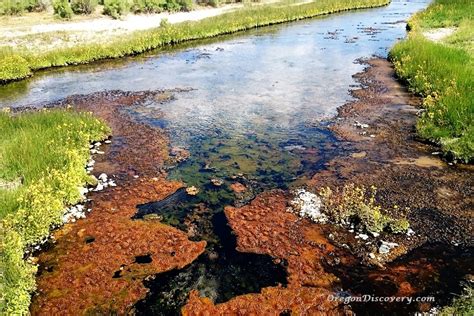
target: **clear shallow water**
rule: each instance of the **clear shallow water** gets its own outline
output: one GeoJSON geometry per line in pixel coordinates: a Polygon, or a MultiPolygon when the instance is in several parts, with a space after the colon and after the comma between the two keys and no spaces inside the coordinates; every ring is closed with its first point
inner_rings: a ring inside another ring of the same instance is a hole
{"type": "Polygon", "coordinates": [[[194,176],[204,164],[220,164],[220,169],[234,168],[233,172],[260,174],[268,168],[285,173],[281,166],[291,164],[294,169],[283,177],[289,179],[314,169],[314,156],[328,152],[334,141],[319,122],[334,115],[337,108],[351,99],[348,90],[355,85],[352,75],[362,70],[363,66],[355,62],[358,58],[367,58],[375,55],[385,57],[389,49],[397,39],[405,36],[405,21],[410,15],[426,6],[429,0],[395,0],[387,7],[349,12],[259,29],[204,41],[197,41],[154,52],[138,57],[42,72],[27,80],[0,87],[0,106],[42,105],[75,94],[84,94],[105,90],[140,90],[192,88],[190,92],[174,94],[175,100],[165,104],[150,102],[135,110],[135,115],[149,123],[166,128],[170,134],[173,145],[190,149],[193,161],[187,163],[181,175],[174,176],[186,180],[190,184],[200,184],[194,176]],[[164,117],[158,120],[152,117],[154,112],[161,112],[164,117]],[[235,159],[225,159],[229,156],[238,157],[237,165],[235,159]]]}
{"type": "Polygon", "coordinates": [[[185,269],[164,274],[150,282],[151,295],[137,306],[139,315],[166,310],[172,314],[178,311],[190,289],[196,289],[220,303],[238,294],[258,291],[262,287],[285,282],[284,268],[273,264],[266,256],[240,254],[235,251],[235,242],[228,229],[222,211],[225,205],[242,205],[264,189],[291,187],[298,184],[298,179],[309,177],[344,145],[339,144],[325,128],[325,121],[336,113],[336,109],[351,99],[348,90],[357,85],[351,76],[364,68],[355,60],[375,55],[385,57],[389,49],[397,39],[405,36],[405,20],[415,12],[427,6],[429,0],[395,1],[388,7],[344,13],[264,28],[203,41],[198,41],[157,51],[138,57],[42,72],[27,80],[0,87],[0,106],[40,106],[74,94],[85,94],[105,90],[135,91],[161,89],[192,88],[189,92],[173,93],[175,99],[163,104],[152,100],[128,110],[136,119],[164,128],[171,136],[172,145],[186,148],[192,153],[188,160],[170,169],[169,176],[198,187],[201,191],[194,199],[178,193],[166,206],[161,202],[139,206],[140,211],[159,214],[163,221],[187,231],[192,227],[194,233],[191,239],[208,241],[207,252],[185,269]],[[230,184],[238,180],[249,189],[237,198],[230,189],[230,184]],[[217,188],[209,182],[214,178],[222,179],[225,183],[217,188]]]}

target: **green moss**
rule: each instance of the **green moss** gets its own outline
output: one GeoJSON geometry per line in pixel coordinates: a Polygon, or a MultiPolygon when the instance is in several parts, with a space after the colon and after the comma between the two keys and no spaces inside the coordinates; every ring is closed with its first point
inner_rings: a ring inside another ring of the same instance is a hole
{"type": "Polygon", "coordinates": [[[110,131],[104,124],[88,114],[62,110],[52,110],[11,115],[7,113],[0,113],[0,179],[5,181],[22,178],[22,185],[14,190],[0,189],[0,221],[3,234],[0,246],[0,288],[0,314],[15,315],[28,314],[31,291],[35,288],[34,274],[37,268],[24,260],[24,252],[26,248],[39,242],[49,235],[50,228],[61,223],[62,214],[65,207],[80,200],[79,188],[91,179],[84,168],[89,158],[89,145],[91,141],[103,139],[110,131]]]}
{"type": "MultiPolygon", "coordinates": [[[[88,63],[94,61],[109,58],[115,58],[142,53],[162,46],[186,41],[211,37],[223,34],[227,34],[254,28],[296,20],[353,9],[374,7],[388,4],[390,0],[318,0],[318,1],[295,6],[265,5],[251,7],[198,21],[186,22],[170,25],[165,28],[159,28],[133,33],[129,37],[100,44],[86,44],[78,46],[57,49],[46,52],[11,52],[12,56],[24,58],[27,62],[26,67],[32,70],[37,70],[45,68],[88,63]]],[[[105,0],[105,9],[110,8],[112,16],[119,15],[121,8],[115,8],[123,2],[116,0],[105,0]]],[[[23,72],[23,74],[12,76],[10,72],[0,73],[0,81],[6,81],[27,77],[31,72],[23,72]]],[[[11,70],[15,65],[10,65],[4,66],[11,70]]]]}

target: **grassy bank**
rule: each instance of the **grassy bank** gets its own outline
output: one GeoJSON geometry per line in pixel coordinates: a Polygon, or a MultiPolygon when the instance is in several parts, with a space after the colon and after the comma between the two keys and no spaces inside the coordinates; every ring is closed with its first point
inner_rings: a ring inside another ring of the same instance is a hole
{"type": "Polygon", "coordinates": [[[52,67],[82,64],[109,58],[117,58],[125,56],[138,54],[162,46],[191,40],[207,38],[263,26],[297,20],[351,9],[375,7],[388,4],[390,0],[319,0],[313,3],[293,6],[269,5],[255,6],[198,21],[175,24],[171,25],[164,23],[162,27],[134,33],[122,39],[100,44],[86,44],[67,48],[57,49],[47,52],[16,51],[5,49],[0,52],[0,82],[5,82],[22,79],[27,77],[37,70],[52,67]]]}
{"type": "Polygon", "coordinates": [[[435,0],[426,10],[416,15],[409,20],[410,33],[407,39],[396,44],[390,52],[390,56],[400,77],[408,82],[411,89],[425,98],[423,104],[426,110],[418,121],[417,129],[421,137],[437,143],[447,155],[465,162],[473,161],[474,157],[474,61],[473,56],[474,30],[473,23],[474,2],[467,0],[435,0]],[[436,29],[442,27],[452,27],[457,29],[454,33],[438,42],[434,42],[426,39],[423,33],[430,29],[436,29]]]}
{"type": "Polygon", "coordinates": [[[23,315],[28,313],[31,292],[35,287],[35,265],[24,260],[24,253],[26,248],[39,242],[48,235],[51,226],[60,224],[64,209],[68,205],[77,203],[81,199],[79,188],[91,180],[84,168],[89,158],[89,145],[91,141],[103,139],[110,131],[104,124],[88,114],[62,110],[52,110],[12,115],[4,112],[0,113],[0,229],[0,297],[0,315],[23,315]]]}

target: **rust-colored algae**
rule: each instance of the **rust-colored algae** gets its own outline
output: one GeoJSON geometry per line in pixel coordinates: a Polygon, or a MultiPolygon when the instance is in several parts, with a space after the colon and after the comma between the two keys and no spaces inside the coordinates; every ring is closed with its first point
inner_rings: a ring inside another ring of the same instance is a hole
{"type": "MultiPolygon", "coordinates": [[[[395,205],[411,207],[408,216],[415,234],[410,236],[382,233],[381,238],[396,242],[400,245],[383,257],[378,256],[376,260],[370,259],[369,254],[377,253],[377,244],[354,238],[354,234],[338,227],[315,224],[286,211],[289,198],[284,191],[272,191],[261,194],[248,205],[239,208],[227,207],[225,213],[236,236],[239,251],[271,255],[276,260],[286,260],[288,275],[288,287],[271,287],[262,289],[261,293],[238,296],[225,303],[217,304],[193,291],[187,304],[182,310],[184,315],[278,315],[282,314],[311,315],[325,315],[349,313],[346,306],[328,300],[328,295],[335,295],[334,290],[342,285],[354,295],[367,294],[367,288],[359,287],[367,285],[372,289],[380,288],[375,294],[401,297],[421,295],[432,284],[443,262],[433,264],[430,260],[410,259],[389,263],[426,242],[440,242],[471,247],[473,188],[472,166],[450,166],[431,154],[436,149],[417,140],[415,130],[417,106],[421,100],[412,95],[395,79],[393,69],[388,61],[380,59],[369,60],[369,68],[355,77],[366,87],[352,92],[357,100],[339,108],[339,119],[330,127],[344,146],[351,148],[332,159],[305,184],[314,191],[326,186],[340,187],[347,183],[378,187],[378,202],[388,207],[395,205]],[[331,270],[345,280],[338,280],[331,270]],[[386,265],[381,270],[372,267],[386,265]],[[330,236],[331,243],[325,237],[330,236]],[[350,282],[362,282],[357,285],[350,282]]],[[[427,312],[431,305],[425,302],[414,307],[427,312]]],[[[361,311],[366,305],[356,303],[356,310],[361,311]]]]}
{"type": "Polygon", "coordinates": [[[32,315],[62,315],[126,313],[135,302],[144,297],[147,291],[142,282],[145,277],[176,268],[182,268],[194,260],[204,251],[206,243],[189,241],[185,233],[156,221],[131,220],[135,213],[137,205],[162,199],[176,191],[182,184],[178,182],[164,180],[165,174],[161,169],[168,158],[168,140],[161,130],[137,123],[122,112],[123,108],[133,105],[138,99],[151,96],[144,93],[129,94],[105,92],[86,96],[71,97],[64,102],[79,110],[91,111],[110,125],[113,131],[113,142],[105,149],[105,154],[96,156],[97,163],[94,173],[106,172],[110,176],[114,175],[118,186],[88,195],[91,200],[88,205],[92,210],[88,217],[73,224],[69,224],[54,233],[56,243],[52,248],[39,255],[40,272],[37,279],[38,291],[33,300],[31,310],[32,315]],[[137,258],[147,258],[143,262],[137,258]]]}
{"type": "Polygon", "coordinates": [[[334,275],[326,272],[322,266],[323,258],[327,256],[335,256],[334,247],[327,241],[322,232],[322,226],[300,219],[295,215],[286,211],[288,198],[283,191],[271,191],[260,195],[248,205],[240,208],[226,207],[225,212],[231,227],[237,236],[237,251],[271,255],[277,261],[285,260],[288,268],[288,287],[271,287],[265,288],[258,294],[249,294],[236,297],[227,302],[215,305],[208,298],[200,298],[196,292],[191,293],[188,303],[182,310],[184,315],[279,315],[285,312],[290,312],[297,315],[338,315],[350,312],[337,302],[331,301],[328,297],[333,294],[332,289],[334,283],[338,281],[334,275]]]}

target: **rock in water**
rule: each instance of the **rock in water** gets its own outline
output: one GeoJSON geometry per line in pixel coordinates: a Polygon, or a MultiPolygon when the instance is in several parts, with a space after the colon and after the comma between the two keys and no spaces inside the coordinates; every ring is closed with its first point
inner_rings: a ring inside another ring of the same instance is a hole
{"type": "Polygon", "coordinates": [[[327,221],[327,217],[320,211],[322,204],[321,200],[316,194],[309,192],[304,189],[299,189],[294,191],[295,197],[290,203],[290,208],[289,210],[297,214],[302,217],[307,217],[315,222],[324,223],[327,221]]]}

